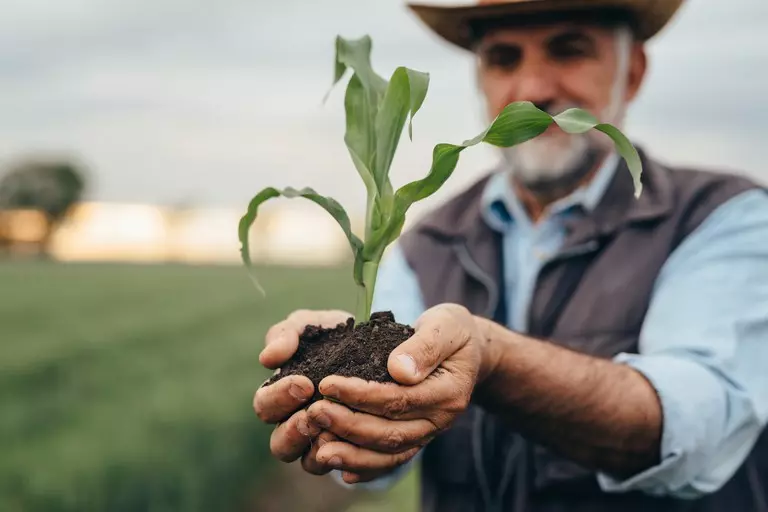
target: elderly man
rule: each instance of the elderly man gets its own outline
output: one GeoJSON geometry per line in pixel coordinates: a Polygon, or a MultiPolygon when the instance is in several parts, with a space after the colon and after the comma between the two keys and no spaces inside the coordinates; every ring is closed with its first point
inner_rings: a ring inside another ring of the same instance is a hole
{"type": "MultiPolygon", "coordinates": [[[[399,384],[382,384],[332,376],[320,383],[320,392],[329,399],[301,408],[314,391],[310,380],[294,376],[257,391],[254,406],[262,420],[278,423],[270,443],[275,456],[287,462],[301,458],[304,469],[317,475],[331,471],[347,484],[381,488],[392,484],[418,457],[422,468],[422,506],[425,511],[509,510],[520,511],[768,511],[768,439],[762,433],[768,412],[768,196],[757,184],[728,174],[666,167],[642,151],[645,193],[636,201],[626,166],[600,136],[569,136],[554,128],[541,137],[503,152],[503,165],[429,215],[401,238],[381,269],[373,310],[392,310],[400,322],[414,323],[417,333],[392,353],[387,367],[399,384]]],[[[606,121],[620,126],[627,106],[638,95],[646,70],[644,43],[672,19],[682,0],[519,0],[456,8],[411,6],[438,35],[476,54],[478,82],[491,119],[512,101],[528,100],[554,114],[575,105],[606,121]]],[[[290,357],[305,324],[337,324],[347,313],[301,311],[271,329],[260,361],[273,369],[290,357]]]]}

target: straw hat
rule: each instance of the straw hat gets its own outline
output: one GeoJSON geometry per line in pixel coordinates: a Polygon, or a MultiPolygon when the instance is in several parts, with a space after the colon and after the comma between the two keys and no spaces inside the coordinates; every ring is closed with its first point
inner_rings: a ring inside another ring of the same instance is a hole
{"type": "Polygon", "coordinates": [[[685,0],[479,0],[476,4],[461,6],[441,6],[413,3],[407,5],[430,29],[449,42],[466,49],[470,48],[473,41],[473,24],[504,19],[513,21],[531,15],[546,15],[566,12],[574,14],[608,10],[626,13],[632,21],[637,39],[649,40],[667,24],[685,0]]]}

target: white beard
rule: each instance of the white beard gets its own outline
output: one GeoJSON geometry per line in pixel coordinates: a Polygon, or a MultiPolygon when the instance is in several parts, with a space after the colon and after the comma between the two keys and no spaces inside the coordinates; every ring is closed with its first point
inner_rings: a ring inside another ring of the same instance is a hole
{"type": "Polygon", "coordinates": [[[584,135],[563,137],[559,134],[553,137],[541,136],[511,148],[500,148],[502,156],[515,176],[524,184],[534,186],[540,183],[557,182],[575,172],[586,163],[589,157],[590,143],[584,135]]]}

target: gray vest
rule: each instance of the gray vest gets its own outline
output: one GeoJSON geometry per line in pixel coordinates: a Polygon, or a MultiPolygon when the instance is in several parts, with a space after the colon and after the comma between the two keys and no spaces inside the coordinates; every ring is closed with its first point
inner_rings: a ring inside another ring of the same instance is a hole
{"type": "MultiPolygon", "coordinates": [[[[529,312],[529,334],[594,356],[609,358],[621,352],[637,353],[639,336],[657,275],[670,254],[712,211],[728,199],[757,185],[739,177],[693,170],[669,169],[650,159],[641,151],[644,168],[644,194],[634,200],[631,180],[623,160],[601,203],[589,214],[580,217],[567,226],[567,238],[559,254],[542,268],[529,312]]],[[[744,465],[721,490],[702,499],[691,501],[652,497],[641,493],[609,494],[600,490],[595,473],[505,430],[492,415],[473,405],[446,431],[425,447],[422,462],[422,509],[427,512],[478,511],[550,512],[677,511],[713,512],[722,510],[768,512],[768,435],[764,434],[744,465]]],[[[480,216],[480,200],[487,176],[425,218],[399,239],[408,262],[416,273],[426,306],[447,302],[463,304],[473,313],[505,323],[500,235],[489,228],[480,216]]]]}

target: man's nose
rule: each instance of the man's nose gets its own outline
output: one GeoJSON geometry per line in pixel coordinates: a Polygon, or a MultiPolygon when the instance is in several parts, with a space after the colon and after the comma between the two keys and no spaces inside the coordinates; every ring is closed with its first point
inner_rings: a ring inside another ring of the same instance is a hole
{"type": "Polygon", "coordinates": [[[557,91],[556,76],[553,69],[545,63],[538,61],[524,62],[516,74],[513,86],[510,91],[510,97],[508,102],[517,101],[531,101],[540,108],[548,107],[557,100],[557,91]]]}

